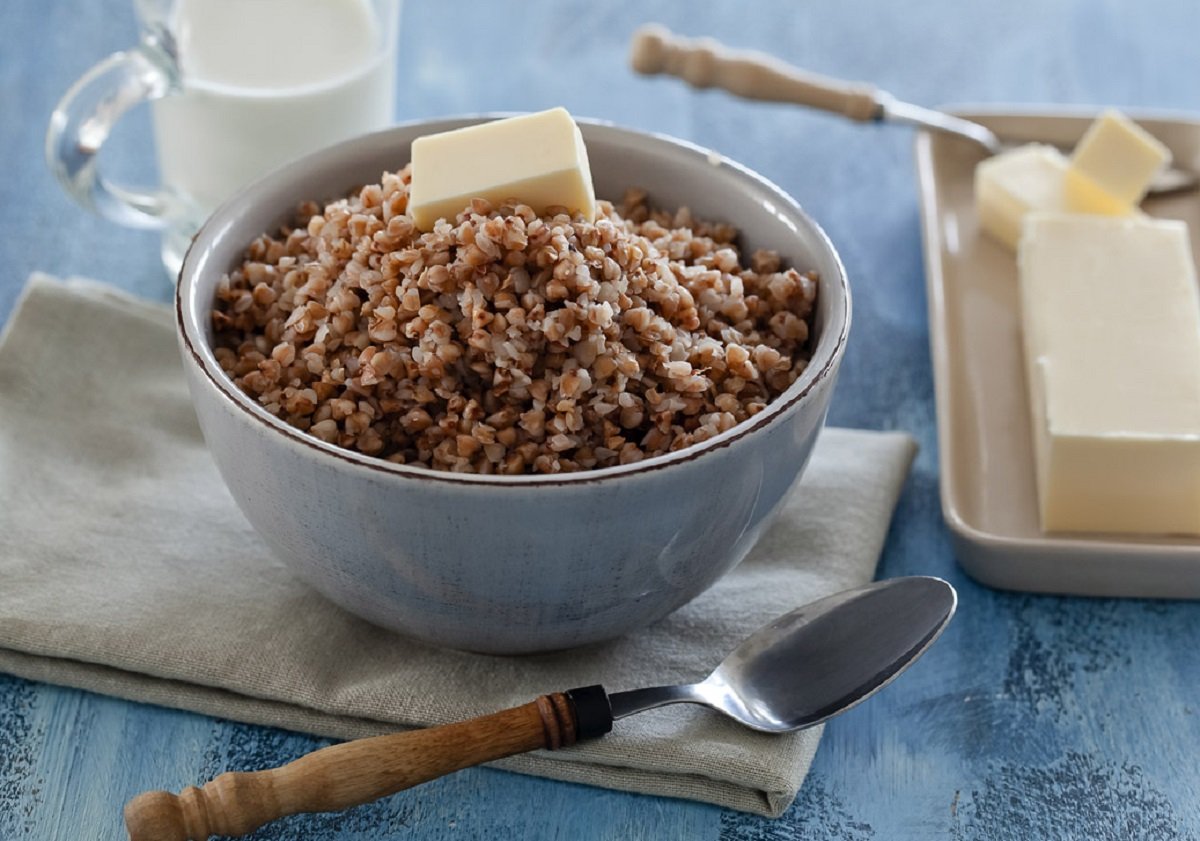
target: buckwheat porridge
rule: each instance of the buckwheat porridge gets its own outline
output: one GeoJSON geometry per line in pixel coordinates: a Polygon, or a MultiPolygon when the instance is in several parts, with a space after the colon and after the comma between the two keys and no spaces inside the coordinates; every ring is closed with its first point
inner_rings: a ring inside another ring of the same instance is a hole
{"type": "Polygon", "coordinates": [[[299,208],[295,228],[260,237],[248,247],[243,264],[220,281],[214,311],[217,359],[236,384],[274,415],[324,441],[398,463],[458,472],[550,474],[631,463],[706,440],[753,416],[790,385],[806,366],[818,276],[783,267],[776,254],[759,250],[742,265],[734,227],[695,220],[686,208],[672,214],[651,209],[643,192],[629,190],[619,209],[600,201],[594,224],[562,213],[538,217],[524,205],[494,207],[481,200],[423,235],[407,216],[408,168],[322,208],[310,201],[299,208]]]}

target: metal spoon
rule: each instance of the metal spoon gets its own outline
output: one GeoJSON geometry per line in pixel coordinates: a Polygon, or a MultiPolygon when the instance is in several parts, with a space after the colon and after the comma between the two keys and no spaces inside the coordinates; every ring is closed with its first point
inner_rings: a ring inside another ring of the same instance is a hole
{"type": "MultiPolygon", "coordinates": [[[[905,102],[869,84],[840,81],[803,71],[762,52],[730,50],[711,38],[689,39],[677,36],[658,24],[639,27],[632,39],[630,61],[634,70],[645,75],[663,74],[679,78],[698,88],[717,87],[744,98],[806,105],[863,122],[903,123],[968,139],[993,155],[1032,140],[1005,140],[983,125],[936,110],[905,102]]],[[[1198,174],[1170,166],[1159,173],[1151,184],[1147,194],[1157,196],[1194,189],[1200,182],[1198,174]]]]}
{"type": "Polygon", "coordinates": [[[536,749],[559,749],[609,732],[615,719],[669,704],[692,703],[707,706],[754,730],[779,734],[813,726],[861,702],[895,678],[927,649],[948,624],[956,608],[957,594],[947,582],[932,577],[908,577],[884,581],[832,595],[791,612],[765,626],[744,641],[702,682],[608,694],[600,685],[542,696],[526,705],[455,724],[364,739],[323,748],[279,768],[249,773],[226,772],[201,788],[191,787],[176,795],[163,791],[143,793],[126,804],[125,819],[131,841],[200,841],[214,834],[240,836],[274,819],[294,813],[338,810],[365,803],[469,766],[536,749]]]}

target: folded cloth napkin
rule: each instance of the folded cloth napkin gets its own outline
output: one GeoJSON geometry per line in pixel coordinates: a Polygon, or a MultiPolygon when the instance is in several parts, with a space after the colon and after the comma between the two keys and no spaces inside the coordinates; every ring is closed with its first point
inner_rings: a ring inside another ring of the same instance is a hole
{"type": "MultiPolygon", "coordinates": [[[[897,497],[915,451],[905,434],[825,430],[801,484],[778,521],[744,562],[705,594],[660,623],[616,641],[552,655],[493,657],[434,648],[382,630],[343,611],[300,582],[262,545],[227,493],[202,441],[187,395],[169,310],[90,281],[61,282],[34,274],[0,342],[0,671],[126,698],[339,738],[356,738],[404,728],[439,724],[526,702],[542,693],[595,683],[617,690],[701,679],[746,635],[768,620],[806,602],[871,579],[897,497]]],[[[757,734],[698,707],[677,706],[623,719],[609,736],[569,750],[522,755],[496,764],[509,770],[637,792],[696,799],[769,816],[780,815],[798,792],[819,741],[819,728],[782,736],[757,734]]]]}

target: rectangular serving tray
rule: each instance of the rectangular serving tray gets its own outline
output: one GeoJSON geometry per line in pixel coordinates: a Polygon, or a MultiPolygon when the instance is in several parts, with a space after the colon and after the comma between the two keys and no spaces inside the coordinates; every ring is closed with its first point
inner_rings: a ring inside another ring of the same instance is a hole
{"type": "MultiPolygon", "coordinates": [[[[942,509],[961,565],[971,576],[993,587],[1040,592],[1100,596],[1200,598],[1200,540],[1176,537],[1044,533],[1039,529],[1030,424],[1022,358],[1015,255],[981,232],[974,208],[973,171],[985,154],[970,142],[922,131],[916,137],[915,148],[926,275],[939,448],[942,509]]],[[[1005,139],[1039,140],[1069,147],[1080,137],[1097,111],[995,111],[959,108],[954,112],[988,126],[1005,139]]],[[[1200,166],[1200,122],[1193,119],[1133,112],[1132,117],[1170,147],[1177,165],[1194,170],[1200,166]]],[[[1189,224],[1194,254],[1200,254],[1200,192],[1148,199],[1143,208],[1151,216],[1184,220],[1189,224]]]]}

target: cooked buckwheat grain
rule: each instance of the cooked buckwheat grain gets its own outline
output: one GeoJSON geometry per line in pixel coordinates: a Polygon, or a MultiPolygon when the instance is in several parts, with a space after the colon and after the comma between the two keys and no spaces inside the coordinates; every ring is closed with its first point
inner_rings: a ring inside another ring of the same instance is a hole
{"type": "Polygon", "coordinates": [[[300,206],[295,227],[259,237],[247,249],[244,262],[220,281],[213,313],[217,360],[238,385],[274,415],[320,439],[393,462],[459,472],[519,474],[573,471],[629,463],[705,441],[755,414],[793,382],[805,366],[818,276],[783,267],[777,254],[759,251],[741,266],[734,227],[694,220],[686,207],[673,214],[651,210],[642,191],[628,191],[620,211],[601,201],[594,224],[558,211],[538,218],[528,206],[474,201],[454,220],[440,220],[431,233],[420,233],[406,214],[410,178],[407,168],[323,208],[311,201],[300,206]]]}

